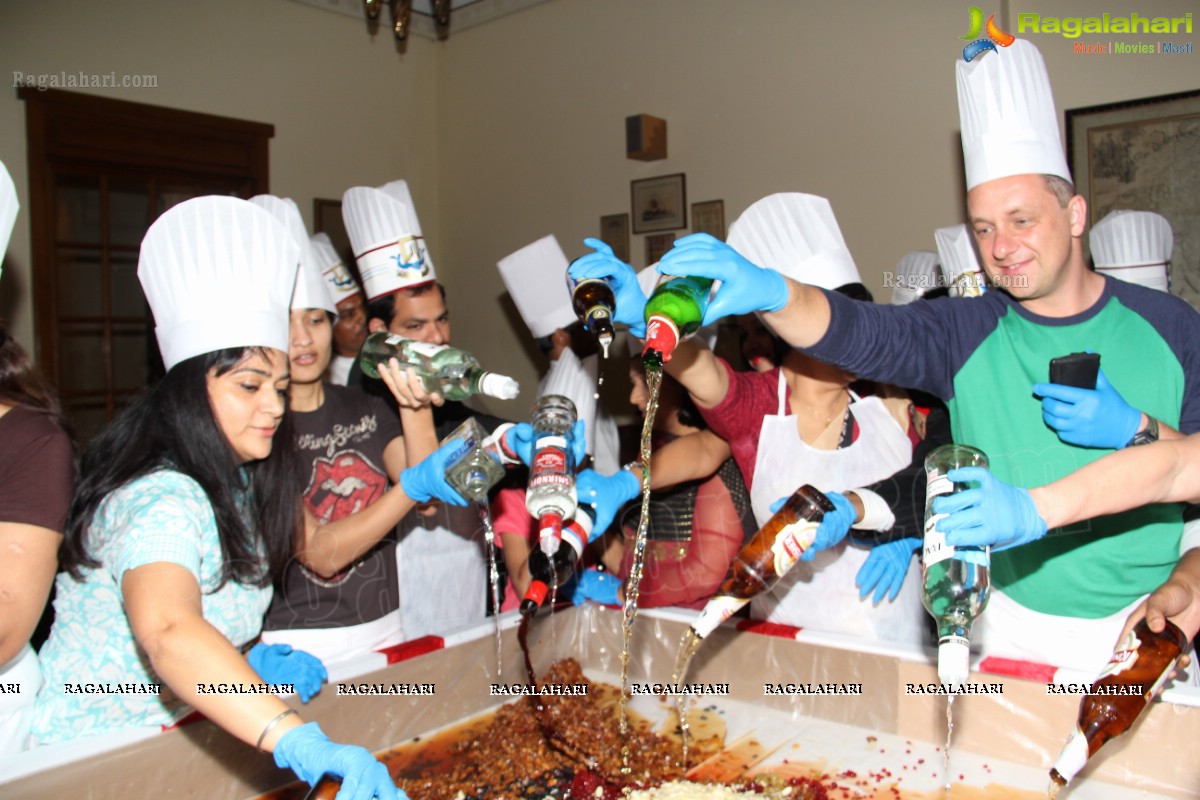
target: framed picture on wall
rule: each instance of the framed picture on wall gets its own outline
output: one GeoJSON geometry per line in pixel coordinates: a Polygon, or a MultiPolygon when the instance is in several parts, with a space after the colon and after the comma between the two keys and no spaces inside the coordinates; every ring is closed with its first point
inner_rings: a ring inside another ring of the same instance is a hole
{"type": "Polygon", "coordinates": [[[600,221],[600,239],[612,248],[614,256],[620,260],[629,263],[629,213],[624,213],[601,216],[600,221]]]}
{"type": "Polygon", "coordinates": [[[352,247],[345,227],[342,215],[342,202],[338,200],[314,198],[313,203],[313,223],[314,233],[327,233],[336,251],[343,259],[343,263],[349,266],[354,264],[352,247]]]}
{"type": "Polygon", "coordinates": [[[633,233],[637,234],[685,228],[687,224],[685,177],[683,173],[631,181],[631,209],[633,233]]]}
{"type": "Polygon", "coordinates": [[[1095,224],[1113,210],[1153,211],[1167,218],[1173,230],[1174,244],[1170,267],[1171,292],[1200,310],[1200,194],[1197,189],[1200,181],[1200,90],[1069,110],[1065,111],[1068,159],[1077,192],[1088,201],[1088,225],[1095,224]]]}
{"type": "Polygon", "coordinates": [[[696,233],[706,233],[724,242],[726,233],[723,200],[714,200],[691,204],[692,222],[692,231],[696,233]]]}
{"type": "Polygon", "coordinates": [[[655,234],[646,236],[645,240],[646,256],[646,265],[649,266],[657,263],[668,250],[672,247],[676,237],[674,233],[665,233],[661,234],[655,234]]]}

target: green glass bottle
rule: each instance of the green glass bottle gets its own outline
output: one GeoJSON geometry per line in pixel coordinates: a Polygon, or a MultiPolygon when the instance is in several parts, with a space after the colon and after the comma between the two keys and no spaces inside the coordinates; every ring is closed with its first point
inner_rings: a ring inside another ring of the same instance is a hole
{"type": "Polygon", "coordinates": [[[415,341],[380,330],[368,336],[360,350],[359,363],[364,374],[372,378],[379,378],[378,365],[396,357],[402,368],[414,368],[427,391],[439,393],[447,400],[460,400],[477,393],[509,400],[517,396],[520,387],[515,380],[507,376],[485,371],[470,353],[450,346],[415,341]]]}
{"type": "Polygon", "coordinates": [[[707,305],[709,292],[713,283],[712,279],[689,276],[676,276],[659,283],[646,303],[644,314],[647,328],[643,359],[648,367],[656,367],[669,360],[673,351],[680,341],[692,335],[700,328],[707,305]]]}

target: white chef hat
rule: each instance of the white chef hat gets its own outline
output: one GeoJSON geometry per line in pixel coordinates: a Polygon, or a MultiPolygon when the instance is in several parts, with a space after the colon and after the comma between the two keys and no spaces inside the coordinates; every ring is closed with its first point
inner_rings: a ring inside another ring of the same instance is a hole
{"type": "Polygon", "coordinates": [[[1044,62],[1038,49],[1027,40],[1018,39],[1012,44],[970,62],[958,61],[956,68],[958,101],[967,190],[990,180],[1021,174],[1049,174],[1071,180],[1059,132],[1054,102],[1044,62]]]}
{"type": "Polygon", "coordinates": [[[572,307],[570,294],[565,284],[565,275],[569,262],[554,235],[548,235],[500,259],[497,264],[502,279],[523,320],[535,338],[547,337],[556,330],[573,324],[577,319],[572,307]]]}
{"type": "Polygon", "coordinates": [[[730,226],[727,243],[752,262],[764,267],[772,268],[798,281],[832,290],[849,283],[861,283],[861,278],[828,202],[825,198],[801,193],[779,193],[762,198],[746,209],[730,226]]]}
{"type": "Polygon", "coordinates": [[[142,242],[137,275],[153,312],[159,349],[168,370],[185,359],[223,349],[259,346],[288,351],[290,302],[296,278],[300,249],[287,229],[265,210],[243,199],[225,196],[207,196],[189,199],[167,210],[150,226],[142,242]]]}
{"type": "Polygon", "coordinates": [[[934,236],[938,254],[949,294],[956,297],[978,297],[986,291],[986,277],[980,265],[974,246],[974,237],[964,223],[935,230],[934,236]]]}
{"type": "Polygon", "coordinates": [[[916,250],[905,254],[898,262],[893,276],[891,305],[904,305],[919,299],[930,291],[943,286],[942,275],[938,254],[927,250],[916,250]]]}
{"type": "Polygon", "coordinates": [[[1097,272],[1154,289],[1169,291],[1168,267],[1173,247],[1173,231],[1167,219],[1153,211],[1113,210],[1089,231],[1089,244],[1097,272]]]}
{"type": "Polygon", "coordinates": [[[0,161],[0,269],[2,269],[2,263],[20,206],[14,183],[5,165],[0,161]]]}
{"type": "Polygon", "coordinates": [[[299,209],[292,199],[263,194],[250,198],[250,202],[268,211],[287,228],[299,250],[299,268],[291,301],[291,309],[319,308],[336,314],[336,306],[326,286],[299,209]]]}
{"type": "MultiPolygon", "coordinates": [[[[637,280],[644,295],[649,298],[660,281],[669,280],[671,276],[664,275],[658,272],[656,263],[645,268],[637,273],[637,280]]],[[[710,350],[715,348],[718,335],[718,322],[713,322],[700,328],[693,334],[706,344],[710,350]]],[[[631,353],[637,342],[636,337],[629,336],[631,353]]],[[[636,352],[641,354],[641,347],[636,352]]]]}
{"type": "Polygon", "coordinates": [[[342,259],[334,247],[328,235],[322,232],[310,236],[310,243],[313,249],[317,264],[326,283],[327,289],[335,305],[346,299],[362,292],[350,271],[343,263],[342,259]]]}
{"type": "Polygon", "coordinates": [[[418,218],[405,181],[390,182],[381,188],[353,187],[343,194],[343,217],[356,259],[367,300],[374,300],[401,290],[436,281],[434,265],[426,249],[418,218]]]}

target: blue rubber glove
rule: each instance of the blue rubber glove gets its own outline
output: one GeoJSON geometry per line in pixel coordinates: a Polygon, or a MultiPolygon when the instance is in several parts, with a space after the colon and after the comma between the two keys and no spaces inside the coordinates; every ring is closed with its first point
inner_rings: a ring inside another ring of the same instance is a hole
{"type": "Polygon", "coordinates": [[[727,316],[732,316],[758,311],[777,311],[786,305],[790,296],[790,289],[784,276],[773,269],[765,269],[750,262],[733,248],[708,234],[698,233],[679,239],[660,261],[659,270],[662,274],[698,276],[720,280],[722,284],[707,307],[703,321],[704,326],[727,316]]]}
{"type": "MultiPolygon", "coordinates": [[[[815,535],[813,543],[799,557],[800,561],[812,561],[817,552],[836,546],[845,538],[857,515],[849,500],[842,494],[835,492],[827,492],[826,495],[836,508],[834,512],[826,513],[815,535]]],[[[791,496],[776,500],[770,507],[771,513],[777,513],[791,496]]]]}
{"type": "Polygon", "coordinates": [[[578,474],[576,482],[578,502],[590,504],[595,510],[596,518],[589,541],[596,539],[610,527],[616,514],[625,503],[639,495],[641,491],[641,482],[632,472],[623,469],[610,476],[604,476],[591,469],[584,469],[578,474]]]}
{"type": "Polygon", "coordinates": [[[1085,447],[1115,449],[1123,449],[1138,431],[1141,419],[1141,412],[1129,405],[1109,382],[1101,369],[1098,374],[1096,388],[1092,390],[1047,383],[1033,385],[1033,393],[1042,398],[1042,413],[1044,422],[1066,443],[1085,447]]]}
{"type": "Polygon", "coordinates": [[[886,597],[890,603],[895,600],[901,589],[908,570],[913,561],[913,555],[923,547],[923,538],[909,538],[897,540],[873,547],[856,576],[856,584],[860,589],[860,599],[874,592],[872,602],[877,605],[886,597]]]}
{"type": "Polygon", "coordinates": [[[398,481],[408,497],[418,502],[427,502],[435,498],[456,506],[467,506],[467,502],[446,480],[447,462],[461,450],[461,441],[450,441],[440,447],[417,464],[402,471],[398,481]]]}
{"type": "Polygon", "coordinates": [[[572,263],[567,272],[576,280],[587,278],[607,278],[615,294],[614,321],[625,324],[633,335],[639,338],[645,338],[644,307],[647,300],[638,282],[636,273],[631,266],[617,259],[609,245],[595,238],[586,238],[584,244],[594,249],[594,253],[586,254],[572,263]]]}
{"type": "Polygon", "coordinates": [[[319,659],[307,652],[293,649],[289,644],[266,644],[261,642],[254,645],[246,656],[248,663],[265,682],[271,684],[292,684],[304,704],[321,690],[322,685],[327,678],[327,671],[319,659]]]}
{"type": "Polygon", "coordinates": [[[946,475],[951,481],[978,484],[974,487],[954,494],[939,496],[933,500],[934,513],[949,515],[937,521],[936,529],[945,534],[947,544],[954,546],[989,546],[998,551],[1037,540],[1047,533],[1047,524],[1038,511],[1028,490],[1011,486],[995,478],[989,470],[981,467],[964,467],[950,470],[946,475]]]}
{"type": "MultiPolygon", "coordinates": [[[[516,455],[526,466],[530,466],[532,461],[532,454],[533,426],[528,423],[522,422],[514,425],[505,432],[504,439],[504,447],[511,453],[516,455]]],[[[586,456],[586,426],[584,420],[577,420],[572,431],[572,448],[575,464],[579,465],[586,456]]]]}
{"type": "Polygon", "coordinates": [[[618,590],[622,582],[610,573],[588,568],[578,575],[578,579],[572,598],[573,604],[578,606],[590,601],[605,605],[621,605],[618,596],[618,590]]]}
{"type": "Polygon", "coordinates": [[[390,800],[407,799],[407,795],[395,786],[385,765],[380,762],[367,750],[359,746],[336,744],[326,737],[314,721],[289,730],[281,737],[273,749],[276,766],[289,768],[299,777],[312,786],[327,772],[342,778],[342,785],[337,795],[337,800],[390,800]]]}

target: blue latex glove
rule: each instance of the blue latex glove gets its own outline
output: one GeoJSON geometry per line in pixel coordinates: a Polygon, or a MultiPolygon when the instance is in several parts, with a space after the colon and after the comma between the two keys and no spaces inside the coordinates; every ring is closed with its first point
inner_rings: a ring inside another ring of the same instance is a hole
{"type": "Polygon", "coordinates": [[[913,561],[913,555],[923,547],[923,538],[909,538],[897,540],[873,547],[857,574],[856,583],[860,589],[860,598],[865,598],[874,591],[872,602],[878,605],[886,596],[889,602],[894,601],[902,587],[907,572],[913,561]]]}
{"type": "Polygon", "coordinates": [[[791,294],[786,279],[777,271],[760,267],[750,262],[733,248],[708,234],[698,233],[679,239],[660,261],[659,272],[669,275],[687,275],[716,279],[723,282],[706,309],[703,321],[704,326],[727,316],[732,316],[758,311],[777,311],[786,305],[791,294]]]}
{"type": "Polygon", "coordinates": [[[261,642],[254,645],[246,656],[248,663],[265,682],[271,684],[292,684],[304,704],[321,690],[322,685],[327,678],[327,672],[321,661],[308,652],[297,650],[286,644],[266,644],[261,642]]]}
{"type": "MultiPolygon", "coordinates": [[[[504,446],[511,453],[516,455],[527,466],[531,465],[532,455],[533,426],[528,423],[522,422],[514,425],[505,432],[504,439],[504,446]]],[[[572,431],[572,447],[575,464],[580,465],[586,456],[586,426],[584,420],[577,420],[572,431]]]]}
{"type": "Polygon", "coordinates": [[[594,249],[594,253],[586,254],[572,263],[567,272],[576,280],[587,278],[607,278],[614,292],[616,303],[613,320],[629,327],[630,333],[639,338],[645,338],[644,307],[647,300],[638,282],[636,273],[631,266],[617,259],[609,245],[595,238],[586,238],[584,244],[594,249]]]}
{"type": "Polygon", "coordinates": [[[590,541],[599,537],[610,527],[616,514],[625,503],[639,495],[641,491],[641,482],[632,472],[623,469],[610,476],[604,476],[591,469],[584,469],[578,474],[576,482],[578,502],[590,504],[595,510],[596,517],[590,541]]]}
{"type": "Polygon", "coordinates": [[[399,477],[399,483],[409,497],[418,502],[427,502],[435,498],[456,506],[466,506],[467,502],[446,480],[447,462],[461,450],[461,441],[450,441],[440,447],[417,464],[402,471],[399,477]]]}
{"type": "Polygon", "coordinates": [[[1129,405],[1109,382],[1101,369],[1098,374],[1096,389],[1084,389],[1057,384],[1041,383],[1033,385],[1033,393],[1042,398],[1042,413],[1044,422],[1056,432],[1062,441],[1079,446],[1096,448],[1123,449],[1138,431],[1141,419],[1141,412],[1129,405]]]}
{"type": "Polygon", "coordinates": [[[579,575],[572,599],[574,605],[581,605],[590,600],[596,603],[606,605],[620,605],[617,592],[622,582],[610,573],[588,568],[579,575]]]}
{"type": "MultiPolygon", "coordinates": [[[[836,508],[834,512],[825,514],[812,543],[799,557],[799,561],[812,561],[817,552],[836,546],[845,538],[857,515],[849,500],[842,494],[835,492],[827,492],[826,495],[836,508]]],[[[791,496],[776,500],[769,508],[772,513],[777,513],[791,496]]]]}
{"type": "Polygon", "coordinates": [[[954,494],[939,496],[933,500],[934,513],[949,515],[937,521],[937,530],[945,534],[947,544],[955,546],[989,546],[998,551],[1039,539],[1047,533],[1047,524],[1038,511],[1028,490],[1011,486],[995,478],[989,470],[981,467],[966,467],[949,470],[947,476],[951,481],[977,484],[977,486],[954,494]]]}
{"type": "Polygon", "coordinates": [[[342,778],[342,785],[337,795],[337,800],[390,800],[407,799],[407,795],[395,786],[386,767],[367,750],[359,746],[336,744],[328,739],[314,721],[292,729],[283,735],[275,745],[274,754],[276,766],[289,768],[301,779],[313,786],[327,772],[342,778]]]}

